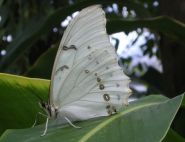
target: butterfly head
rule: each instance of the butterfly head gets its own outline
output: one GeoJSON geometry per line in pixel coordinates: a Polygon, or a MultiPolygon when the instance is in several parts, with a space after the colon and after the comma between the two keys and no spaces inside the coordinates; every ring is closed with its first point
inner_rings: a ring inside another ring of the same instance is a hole
{"type": "Polygon", "coordinates": [[[43,102],[43,101],[39,103],[40,107],[45,111],[50,118],[56,118],[58,113],[58,109],[47,102],[43,102]]]}

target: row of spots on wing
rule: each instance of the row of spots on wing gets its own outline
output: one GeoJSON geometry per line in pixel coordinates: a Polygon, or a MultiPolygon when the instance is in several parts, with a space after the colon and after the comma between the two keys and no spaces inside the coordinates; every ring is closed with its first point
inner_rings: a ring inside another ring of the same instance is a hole
{"type": "MultiPolygon", "coordinates": [[[[92,53],[93,55],[94,51],[92,52],[88,55],[88,60],[92,60],[93,58],[92,53]]],[[[95,61],[96,65],[100,64],[101,63],[97,60],[95,61]]],[[[86,75],[87,74],[90,72],[87,68],[85,71],[86,75]]],[[[90,46],[87,46],[88,51],[89,50],[93,48],[89,45],[90,46]]],[[[97,76],[97,73],[95,73],[95,76],[97,76]]],[[[97,81],[100,82],[100,81],[101,80],[97,81]]],[[[100,79],[100,78],[99,77],[99,79],[100,79]]],[[[97,78],[97,80],[98,80],[98,79],[97,78]]],[[[102,88],[102,87],[101,86],[101,88],[102,88]]]]}
{"type": "MultiPolygon", "coordinates": [[[[90,54],[88,55],[88,59],[91,60],[92,60],[92,55],[94,52],[95,51],[91,52],[90,50],[93,48],[91,46],[87,46],[88,51],[89,49],[89,53],[92,53],[90,54]]],[[[100,64],[101,63],[97,60],[95,61],[96,65],[100,64]]],[[[108,51],[106,50],[105,51],[108,55],[108,51]]]]}
{"type": "MultiPolygon", "coordinates": [[[[90,60],[92,59],[92,55],[90,53],[88,56],[89,61],[90,60]]],[[[88,51],[89,50],[93,48],[89,45],[90,46],[87,46],[88,51]]]]}
{"type": "MultiPolygon", "coordinates": [[[[108,114],[111,115],[117,112],[116,107],[112,105],[112,101],[116,99],[119,103],[121,99],[121,98],[120,94],[114,94],[114,98],[111,102],[111,94],[109,94],[110,92],[109,93],[105,93],[101,96],[103,96],[103,100],[105,101],[107,105],[106,104],[106,109],[108,114]]],[[[103,78],[96,73],[95,75],[97,78],[97,83],[99,83],[99,89],[102,90],[103,90],[107,87],[105,86],[110,87],[107,85],[105,85],[101,82],[103,82],[103,79],[105,84],[106,80],[106,77],[105,79],[105,80],[103,78]]],[[[114,87],[119,88],[121,85],[119,81],[115,81],[115,83],[113,83],[114,85],[114,87]]],[[[108,75],[107,77],[112,77],[116,75],[115,73],[110,72],[106,75],[108,75]]],[[[107,69],[105,70],[109,70],[111,68],[108,66],[104,67],[107,69]]],[[[112,84],[112,82],[110,83],[112,84]]]]}
{"type": "MultiPolygon", "coordinates": [[[[104,86],[102,78],[99,77],[97,73],[95,73],[96,80],[98,84],[100,90],[104,90],[105,88],[105,84],[104,86]]],[[[115,87],[119,88],[121,86],[117,81],[115,84],[115,87]]],[[[110,75],[108,76],[113,77],[113,74],[111,73],[108,74],[110,75]]],[[[107,65],[106,69],[108,67],[107,65]]]]}
{"type": "MultiPolygon", "coordinates": [[[[87,52],[91,53],[87,56],[88,60],[92,60],[93,59],[93,55],[94,51],[90,51],[91,49],[93,48],[89,45],[88,44],[87,49],[90,50],[87,52]]],[[[91,73],[90,72],[90,70],[86,69],[83,71],[87,74],[91,73]]],[[[100,63],[97,59],[95,62],[96,65],[100,64],[100,63]]],[[[98,73],[94,73],[96,74],[98,73]]],[[[96,76],[97,75],[95,75],[95,76],[96,76]]]]}
{"type": "MultiPolygon", "coordinates": [[[[103,98],[107,105],[106,104],[106,109],[108,114],[111,115],[117,112],[116,108],[111,104],[111,98],[109,94],[108,93],[104,93],[103,96],[103,98]]],[[[102,90],[104,90],[105,89],[105,85],[103,84],[103,80],[99,77],[97,73],[95,73],[96,80],[98,85],[99,85],[99,89],[102,90]]],[[[120,97],[120,95],[118,99],[119,101],[120,97]]]]}
{"type": "MultiPolygon", "coordinates": [[[[66,46],[64,45],[62,49],[65,50],[74,49],[72,50],[77,50],[77,47],[74,45],[66,46]]],[[[70,68],[66,65],[64,65],[60,67],[55,71],[55,75],[56,74],[61,71],[64,71],[64,69],[68,69],[70,68]]]]}
{"type": "Polygon", "coordinates": [[[101,78],[97,76],[99,75],[96,73],[94,74],[96,78],[96,80],[100,90],[104,90],[105,88],[104,84],[101,82],[103,82],[101,78]]]}
{"type": "MultiPolygon", "coordinates": [[[[108,93],[104,93],[106,94],[103,94],[103,98],[106,103],[107,103],[106,108],[108,114],[111,115],[117,112],[116,108],[112,105],[111,104],[110,100],[111,101],[110,95],[108,93]]],[[[97,72],[95,73],[94,74],[96,78],[96,81],[100,90],[104,90],[105,89],[105,85],[103,84],[103,80],[99,77],[97,72]]],[[[92,60],[92,56],[90,53],[88,56],[89,61],[90,60],[92,60]]],[[[107,66],[106,65],[105,70],[109,70],[110,68],[111,67],[107,66]]],[[[119,101],[120,99],[120,95],[117,95],[117,100],[119,101]]],[[[98,60],[95,61],[96,65],[100,64],[98,60]]],[[[85,72],[87,75],[90,71],[86,69],[85,72]]],[[[118,83],[116,83],[116,87],[120,87],[120,84],[118,83]]],[[[87,48],[88,50],[91,49],[91,46],[88,46],[87,48]]],[[[111,77],[114,75],[111,73],[109,73],[110,77],[111,77]]],[[[114,60],[117,60],[115,57],[114,60]]],[[[108,52],[107,49],[106,52],[108,52]]]]}
{"type": "Polygon", "coordinates": [[[107,105],[106,104],[106,109],[108,114],[111,115],[117,112],[116,108],[112,105],[110,101],[111,101],[110,95],[108,93],[104,93],[106,94],[103,94],[103,98],[107,105]]]}

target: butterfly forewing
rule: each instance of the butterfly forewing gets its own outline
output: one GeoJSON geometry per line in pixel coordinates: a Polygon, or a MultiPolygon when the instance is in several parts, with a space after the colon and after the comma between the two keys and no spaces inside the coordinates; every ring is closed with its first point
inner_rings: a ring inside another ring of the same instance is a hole
{"type": "Polygon", "coordinates": [[[116,112],[116,109],[122,106],[123,102],[127,99],[130,94],[130,91],[128,86],[129,82],[129,78],[126,76],[118,65],[116,58],[116,54],[114,49],[110,43],[105,27],[106,23],[105,15],[103,11],[99,5],[95,5],[82,10],[70,23],[65,31],[57,53],[52,73],[50,93],[50,103],[59,109],[59,111],[65,110],[69,110],[74,115],[81,116],[84,114],[84,119],[100,116],[102,116],[110,114],[110,109],[116,112]]]}

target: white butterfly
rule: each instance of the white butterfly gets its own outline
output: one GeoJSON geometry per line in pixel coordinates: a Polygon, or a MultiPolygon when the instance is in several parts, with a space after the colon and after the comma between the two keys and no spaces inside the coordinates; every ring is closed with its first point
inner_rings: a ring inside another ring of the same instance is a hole
{"type": "Polygon", "coordinates": [[[70,23],[65,31],[57,53],[51,77],[50,92],[48,103],[41,103],[48,115],[45,131],[44,131],[43,135],[46,135],[48,120],[50,118],[56,118],[58,123],[63,124],[68,122],[75,127],[71,122],[81,120],[86,120],[91,118],[110,115],[115,113],[125,104],[127,104],[127,99],[131,93],[130,92],[129,85],[130,79],[123,73],[122,69],[118,66],[116,54],[114,48],[111,44],[108,36],[106,32],[106,21],[105,14],[100,5],[96,5],[85,8],[81,11],[70,23]]]}

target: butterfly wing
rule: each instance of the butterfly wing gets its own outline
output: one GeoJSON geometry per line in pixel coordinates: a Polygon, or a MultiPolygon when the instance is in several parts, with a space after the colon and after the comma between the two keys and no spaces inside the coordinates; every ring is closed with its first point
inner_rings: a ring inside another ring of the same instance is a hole
{"type": "Polygon", "coordinates": [[[105,13],[99,5],[95,5],[84,9],[72,20],[65,31],[57,53],[52,73],[51,83],[50,90],[50,103],[59,108],[59,112],[62,111],[83,119],[91,118],[97,116],[102,116],[110,114],[110,110],[115,111],[120,108],[127,99],[130,94],[129,83],[130,81],[128,77],[124,74],[122,70],[118,65],[116,55],[114,48],[110,43],[109,38],[107,34],[105,29],[106,25],[105,13]]]}

